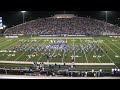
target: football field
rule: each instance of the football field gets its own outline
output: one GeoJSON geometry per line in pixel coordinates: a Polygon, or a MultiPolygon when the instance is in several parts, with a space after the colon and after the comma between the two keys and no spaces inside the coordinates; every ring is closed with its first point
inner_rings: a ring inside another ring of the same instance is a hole
{"type": "MultiPolygon", "coordinates": [[[[40,62],[52,62],[61,63],[65,62],[66,63],[70,63],[74,60],[75,63],[118,63],[120,62],[120,38],[104,37],[22,37],[10,39],[11,38],[0,37],[0,61],[20,61],[31,62],[35,61],[40,62]],[[67,50],[65,51],[57,48],[56,43],[57,41],[61,41],[67,45],[67,50]],[[51,45],[55,47],[54,49],[44,49],[50,46],[51,45]]],[[[119,67],[115,64],[114,67],[118,68],[119,67]]]]}

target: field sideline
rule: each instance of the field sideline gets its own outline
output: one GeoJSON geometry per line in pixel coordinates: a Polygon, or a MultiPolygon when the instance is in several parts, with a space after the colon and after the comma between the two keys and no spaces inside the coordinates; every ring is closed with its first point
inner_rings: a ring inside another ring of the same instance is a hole
{"type": "MultiPolygon", "coordinates": [[[[30,44],[27,43],[26,45],[28,48],[29,44],[32,48],[32,46],[37,46],[41,45],[42,46],[49,45],[49,42],[52,40],[62,40],[66,42],[67,42],[67,44],[72,46],[72,47],[76,46],[76,47],[80,45],[80,44],[86,47],[90,41],[94,42],[94,46],[99,46],[99,48],[104,52],[100,53],[94,52],[93,51],[89,52],[84,52],[82,53],[78,51],[77,54],[75,51],[71,52],[66,52],[64,53],[57,50],[57,49],[51,51],[49,52],[53,55],[60,53],[61,55],[61,57],[57,57],[55,58],[53,57],[49,59],[49,62],[54,63],[61,63],[65,62],[67,63],[71,63],[72,58],[74,58],[75,63],[119,63],[120,61],[120,38],[102,37],[21,37],[14,39],[8,39],[4,37],[0,37],[0,61],[16,61],[31,62],[35,61],[40,62],[48,62],[48,60],[44,55],[43,57],[42,51],[38,52],[34,53],[36,52],[29,53],[28,51],[16,51],[12,49],[15,47],[20,47],[22,41],[30,41],[30,44]]],[[[118,68],[117,66],[114,67],[118,68]]]]}
{"type": "Polygon", "coordinates": [[[55,77],[51,76],[32,76],[18,75],[0,75],[0,79],[120,79],[120,77],[67,77],[53,76],[55,77]]]}

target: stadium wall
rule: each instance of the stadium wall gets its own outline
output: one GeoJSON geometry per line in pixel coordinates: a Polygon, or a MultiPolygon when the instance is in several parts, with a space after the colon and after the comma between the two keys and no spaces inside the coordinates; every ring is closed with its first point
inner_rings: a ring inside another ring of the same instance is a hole
{"type": "Polygon", "coordinates": [[[63,34],[65,35],[40,35],[41,37],[45,37],[52,36],[50,37],[57,36],[65,36],[63,37],[69,36],[67,37],[71,36],[69,37],[73,36],[74,37],[79,36],[83,36],[84,37],[86,35],[69,35],[63,34]]]}

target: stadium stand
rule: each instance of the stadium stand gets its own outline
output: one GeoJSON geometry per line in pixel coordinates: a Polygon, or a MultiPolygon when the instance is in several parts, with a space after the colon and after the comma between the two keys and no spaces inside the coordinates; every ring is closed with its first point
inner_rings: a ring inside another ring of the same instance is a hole
{"type": "MultiPolygon", "coordinates": [[[[90,18],[82,17],[77,17],[71,14],[60,15],[59,13],[59,15],[55,15],[52,17],[43,18],[34,20],[20,24],[16,26],[6,29],[4,33],[5,36],[20,36],[18,35],[25,36],[42,36],[49,35],[53,36],[55,35],[59,36],[68,35],[77,35],[94,36],[113,35],[120,35],[120,27],[117,26],[106,22],[90,18]]],[[[96,71],[73,71],[74,67],[75,68],[74,64],[68,67],[67,64],[64,63],[64,65],[57,65],[56,62],[54,66],[53,64],[46,66],[45,68],[43,62],[41,65],[41,62],[37,69],[36,70],[29,68],[31,69],[20,70],[22,69],[16,69],[18,70],[13,69],[9,70],[8,68],[4,68],[0,69],[0,74],[7,74],[5,73],[12,75],[10,74],[19,75],[41,75],[48,76],[52,75],[53,76],[57,75],[60,76],[79,77],[90,77],[109,76],[120,76],[120,69],[116,70],[111,71],[113,72],[96,71]],[[66,65],[68,69],[66,70],[62,70],[61,68],[65,67],[66,65]],[[71,70],[71,66],[73,67],[71,70]]],[[[53,40],[52,42],[52,39],[48,46],[41,46],[35,47],[37,46],[31,47],[33,48],[29,47],[26,48],[26,44],[28,44],[30,46],[30,41],[26,42],[28,41],[21,42],[20,47],[15,47],[12,49],[10,50],[16,49],[16,51],[21,51],[21,53],[24,49],[25,53],[28,50],[30,54],[32,52],[29,50],[37,51],[37,49],[40,53],[40,49],[41,47],[42,51],[49,50],[53,50],[57,48],[57,49],[62,51],[62,49],[67,52],[69,49],[74,51],[73,47],[69,46],[64,40],[57,40],[57,41],[53,40]],[[54,41],[54,43],[50,43],[53,42],[54,41]]],[[[98,51],[103,53],[99,46],[94,46],[90,41],[87,48],[84,46],[80,47],[81,52],[87,53],[89,51],[92,51],[93,48],[97,53],[98,51]],[[88,50],[87,52],[87,50],[88,46],[89,48],[90,47],[88,50]],[[84,51],[85,49],[86,51],[84,51]]],[[[53,56],[45,54],[44,54],[47,59],[53,57],[53,56]]],[[[35,40],[31,43],[35,43],[37,45],[35,40]]],[[[77,50],[78,47],[74,48],[77,50]]],[[[55,59],[57,57],[56,55],[55,59]]],[[[5,37],[8,38],[10,37],[5,37]]],[[[62,55],[57,55],[60,56],[62,55]]],[[[74,58],[73,61],[74,63],[74,58]]]]}
{"type": "Polygon", "coordinates": [[[65,35],[63,34],[68,35],[84,35],[88,36],[90,35],[94,36],[101,35],[116,35],[120,34],[120,28],[118,26],[98,20],[90,18],[82,17],[75,17],[74,15],[70,15],[70,17],[67,17],[67,15],[62,15],[57,17],[57,15],[56,15],[52,17],[43,18],[30,21],[13,27],[6,29],[7,30],[3,33],[6,35],[25,35],[29,36],[30,35],[34,36],[47,35],[65,35]],[[62,17],[65,16],[64,18],[62,17]]]}

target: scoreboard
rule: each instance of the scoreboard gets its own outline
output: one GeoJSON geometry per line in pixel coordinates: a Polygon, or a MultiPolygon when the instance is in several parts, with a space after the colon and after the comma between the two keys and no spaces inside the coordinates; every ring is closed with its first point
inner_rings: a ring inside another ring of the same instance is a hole
{"type": "Polygon", "coordinates": [[[2,17],[0,17],[0,29],[3,29],[2,17]]]}

